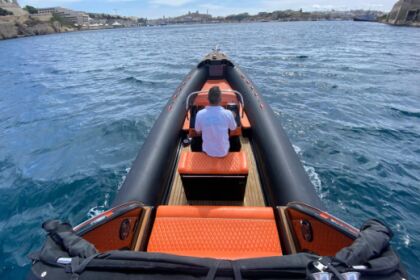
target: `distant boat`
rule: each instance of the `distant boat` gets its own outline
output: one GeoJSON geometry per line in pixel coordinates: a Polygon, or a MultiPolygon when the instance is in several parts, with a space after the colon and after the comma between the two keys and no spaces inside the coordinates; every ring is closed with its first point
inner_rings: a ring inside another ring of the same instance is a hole
{"type": "Polygon", "coordinates": [[[122,24],[117,21],[115,21],[112,25],[113,28],[119,28],[124,27],[122,24]]]}

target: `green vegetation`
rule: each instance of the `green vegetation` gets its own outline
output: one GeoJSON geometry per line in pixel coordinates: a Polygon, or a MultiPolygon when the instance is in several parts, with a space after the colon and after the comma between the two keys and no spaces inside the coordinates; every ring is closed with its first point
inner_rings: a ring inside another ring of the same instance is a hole
{"type": "Polygon", "coordinates": [[[60,16],[56,14],[53,14],[50,20],[52,22],[58,22],[62,24],[66,23],[65,22],[65,20],[60,16]]]}
{"type": "Polygon", "coordinates": [[[389,14],[384,14],[384,15],[377,17],[377,21],[382,22],[386,22],[388,15],[389,14]]]}
{"type": "Polygon", "coordinates": [[[51,19],[50,20],[51,23],[57,22],[61,24],[61,26],[75,27],[72,24],[67,21],[62,17],[56,14],[53,14],[51,19]]]}
{"type": "Polygon", "coordinates": [[[147,19],[145,18],[138,18],[137,21],[139,24],[143,24],[146,25],[147,23],[147,19]]]}
{"type": "Polygon", "coordinates": [[[101,13],[88,13],[89,17],[93,19],[102,19],[111,20],[115,20],[119,19],[120,20],[124,18],[124,17],[116,15],[113,15],[101,13]]]}
{"type": "Polygon", "coordinates": [[[231,15],[227,16],[226,19],[226,20],[233,21],[241,21],[247,19],[248,19],[252,16],[249,15],[249,13],[239,13],[241,14],[231,15]]]}
{"type": "Polygon", "coordinates": [[[13,14],[13,13],[7,10],[0,8],[0,16],[14,15],[13,14]]]}
{"type": "Polygon", "coordinates": [[[256,15],[250,15],[247,13],[243,13],[235,15],[230,15],[225,18],[225,20],[232,21],[272,21],[287,20],[285,21],[292,20],[307,20],[315,16],[315,17],[319,16],[323,18],[329,18],[329,13],[318,13],[320,14],[315,13],[303,12],[301,8],[300,10],[296,11],[290,10],[279,11],[267,12],[261,12],[256,15]]]}
{"type": "Polygon", "coordinates": [[[26,10],[29,14],[37,14],[38,12],[38,11],[35,7],[27,5],[22,9],[26,10]]]}

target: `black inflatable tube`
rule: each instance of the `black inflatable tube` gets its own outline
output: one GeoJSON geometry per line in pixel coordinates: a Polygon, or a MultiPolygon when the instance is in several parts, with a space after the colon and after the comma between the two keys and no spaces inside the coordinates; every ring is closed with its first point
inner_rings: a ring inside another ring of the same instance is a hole
{"type": "MultiPolygon", "coordinates": [[[[259,164],[260,177],[262,181],[266,198],[271,206],[284,206],[293,201],[300,201],[321,209],[325,208],[318,196],[287,136],[280,124],[275,118],[273,111],[265,102],[255,86],[239,68],[231,65],[226,66],[226,78],[233,88],[243,94],[244,98],[246,111],[252,127],[252,134],[256,159],[259,164]]],[[[138,201],[146,205],[154,206],[161,203],[170,182],[179,143],[181,128],[186,114],[185,103],[187,95],[192,92],[200,89],[208,77],[208,65],[200,63],[198,68],[192,70],[190,74],[186,77],[159,117],[142,147],[122,187],[113,203],[114,206],[130,201],[138,201]]]]}
{"type": "Polygon", "coordinates": [[[237,66],[227,68],[227,80],[234,89],[242,93],[244,97],[246,112],[252,127],[252,134],[256,159],[260,164],[259,166],[267,201],[269,201],[271,206],[285,206],[288,202],[299,201],[321,209],[325,208],[320,199],[316,193],[314,188],[288,137],[277,120],[270,106],[265,102],[253,83],[250,80],[237,66]]]}
{"type": "Polygon", "coordinates": [[[176,159],[177,151],[177,147],[179,143],[180,133],[186,114],[185,104],[187,95],[192,92],[200,90],[207,77],[207,68],[194,68],[186,77],[167,104],[152,128],[150,133],[138,154],[126,178],[113,203],[113,207],[129,201],[137,201],[150,206],[154,206],[161,202],[165,192],[168,188],[173,170],[173,165],[176,159]]]}

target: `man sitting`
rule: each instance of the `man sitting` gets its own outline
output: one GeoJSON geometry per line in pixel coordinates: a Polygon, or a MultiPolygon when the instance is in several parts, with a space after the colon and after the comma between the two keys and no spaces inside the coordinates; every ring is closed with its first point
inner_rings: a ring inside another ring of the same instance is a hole
{"type": "MultiPolygon", "coordinates": [[[[210,89],[208,94],[208,98],[210,105],[197,113],[195,124],[195,130],[202,133],[202,150],[208,155],[214,157],[223,157],[227,155],[230,147],[229,136],[229,130],[235,130],[237,126],[232,112],[220,106],[221,100],[221,91],[219,87],[215,86],[210,89]]],[[[194,146],[200,145],[200,139],[194,139],[196,143],[192,143],[192,148],[194,151],[194,146]]],[[[239,137],[236,137],[234,146],[239,147],[240,150],[240,144],[239,137]]]]}

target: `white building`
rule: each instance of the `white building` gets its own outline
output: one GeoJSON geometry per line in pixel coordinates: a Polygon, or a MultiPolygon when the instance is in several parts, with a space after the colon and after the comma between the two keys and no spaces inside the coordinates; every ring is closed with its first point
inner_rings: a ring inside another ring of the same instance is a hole
{"type": "Polygon", "coordinates": [[[36,10],[38,10],[38,14],[42,15],[49,14],[60,17],[61,18],[67,23],[81,26],[86,25],[89,23],[89,16],[85,13],[59,7],[54,7],[50,8],[40,8],[36,10]]]}

